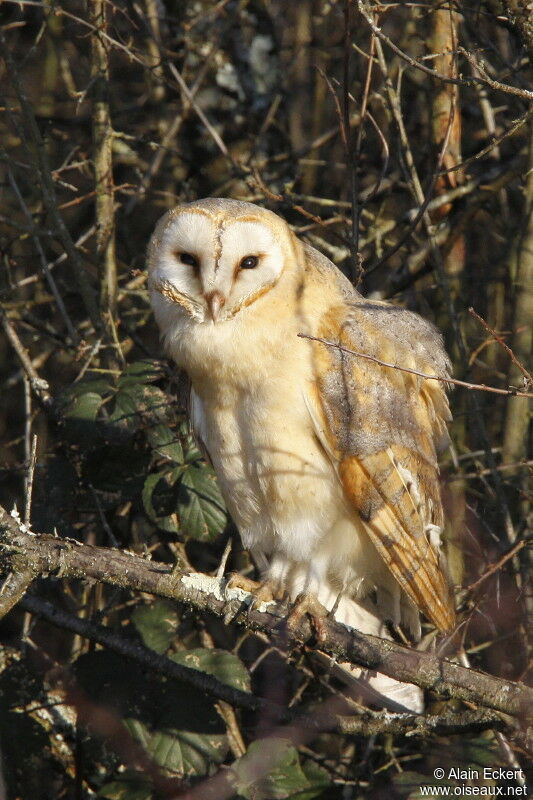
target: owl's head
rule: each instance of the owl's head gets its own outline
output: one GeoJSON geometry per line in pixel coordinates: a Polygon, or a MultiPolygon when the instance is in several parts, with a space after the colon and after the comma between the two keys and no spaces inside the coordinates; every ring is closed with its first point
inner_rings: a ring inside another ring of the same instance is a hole
{"type": "Polygon", "coordinates": [[[287,255],[293,252],[295,239],[286,223],[273,213],[252,204],[224,198],[209,198],[178,207],[170,211],[160,220],[152,237],[148,251],[149,285],[156,314],[167,314],[178,311],[191,321],[202,324],[222,323],[233,319],[271,290],[279,280],[287,260],[287,255]]]}

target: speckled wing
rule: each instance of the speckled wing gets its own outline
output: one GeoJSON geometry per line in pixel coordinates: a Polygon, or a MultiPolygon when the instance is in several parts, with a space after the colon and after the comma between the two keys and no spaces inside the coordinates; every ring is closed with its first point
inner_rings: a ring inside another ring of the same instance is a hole
{"type": "MultiPolygon", "coordinates": [[[[446,424],[450,417],[446,394],[441,383],[424,379],[396,369],[388,368],[319,343],[314,343],[316,406],[320,407],[322,422],[321,435],[335,463],[346,494],[362,520],[371,540],[398,582],[415,605],[441,630],[451,630],[455,619],[446,570],[440,551],[440,533],[444,522],[438,479],[437,453],[448,441],[446,424]]],[[[365,300],[355,292],[350,301],[331,308],[322,318],[315,335],[387,362],[431,374],[447,375],[449,366],[440,335],[432,325],[411,312],[385,303],[365,300]]]]}

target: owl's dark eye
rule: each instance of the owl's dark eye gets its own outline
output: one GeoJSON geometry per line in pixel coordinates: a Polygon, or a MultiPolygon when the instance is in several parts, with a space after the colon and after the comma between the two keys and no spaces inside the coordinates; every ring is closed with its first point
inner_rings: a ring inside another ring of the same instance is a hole
{"type": "Polygon", "coordinates": [[[193,267],[197,267],[199,263],[197,257],[189,253],[177,253],[176,255],[181,262],[185,264],[193,267]]]}
{"type": "Polygon", "coordinates": [[[252,269],[256,267],[259,261],[259,257],[251,255],[242,259],[240,263],[240,269],[252,269]]]}

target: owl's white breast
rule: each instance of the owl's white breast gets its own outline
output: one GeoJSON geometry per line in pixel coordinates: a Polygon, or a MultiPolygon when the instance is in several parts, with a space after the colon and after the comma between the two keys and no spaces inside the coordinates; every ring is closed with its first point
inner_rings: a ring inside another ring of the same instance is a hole
{"type": "Polygon", "coordinates": [[[286,321],[279,312],[276,326],[263,326],[250,313],[250,323],[239,321],[238,329],[232,332],[232,322],[217,327],[216,337],[197,324],[189,342],[181,344],[180,355],[188,354],[191,347],[196,348],[193,367],[185,363],[193,384],[191,414],[193,428],[208,450],[229,510],[239,530],[245,546],[251,550],[268,577],[294,595],[304,590],[315,590],[329,580],[337,591],[346,586],[353,595],[360,594],[383,575],[383,564],[358,523],[357,516],[348,508],[334,465],[317,437],[309,406],[314,378],[309,342],[296,337],[302,321],[286,321]]]}
{"type": "Polygon", "coordinates": [[[218,351],[215,357],[207,345],[204,351],[204,363],[209,363],[209,376],[193,372],[192,421],[195,430],[208,449],[232,515],[240,530],[246,546],[270,552],[278,540],[285,539],[285,548],[296,558],[306,558],[311,544],[320,536],[333,500],[337,506],[339,493],[333,467],[316,438],[304,398],[312,378],[308,347],[301,339],[301,347],[287,348],[288,330],[265,341],[254,329],[241,328],[236,348],[228,340],[217,338],[218,351]]]}

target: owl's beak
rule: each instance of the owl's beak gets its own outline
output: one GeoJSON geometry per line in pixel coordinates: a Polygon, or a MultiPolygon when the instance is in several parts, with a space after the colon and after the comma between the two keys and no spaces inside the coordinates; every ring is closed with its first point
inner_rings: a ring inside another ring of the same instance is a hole
{"type": "Polygon", "coordinates": [[[213,322],[217,322],[221,310],[225,304],[226,299],[220,292],[215,290],[210,292],[204,296],[209,314],[213,322]]]}

